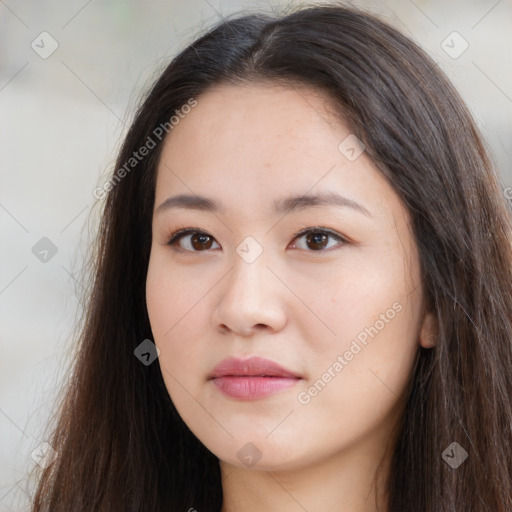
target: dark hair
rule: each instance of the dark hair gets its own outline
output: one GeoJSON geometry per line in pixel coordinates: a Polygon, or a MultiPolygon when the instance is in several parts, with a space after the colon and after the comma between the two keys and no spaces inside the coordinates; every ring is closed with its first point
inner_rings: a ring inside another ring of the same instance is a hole
{"type": "MultiPolygon", "coordinates": [[[[256,13],[224,21],[181,52],[161,74],[138,110],[117,159],[116,169],[121,169],[141,146],[191,98],[197,99],[214,84],[264,82],[308,85],[327,93],[337,107],[336,113],[365,145],[367,153],[410,211],[423,276],[425,302],[437,321],[436,346],[431,350],[420,348],[411,378],[388,481],[389,512],[512,511],[512,229],[496,172],[469,111],[439,67],[414,42],[375,16],[352,7],[331,4],[306,6],[278,17],[256,13]],[[470,454],[467,460],[455,470],[442,459],[442,452],[456,441],[470,454]]],[[[33,503],[33,512],[103,511],[107,512],[196,510],[219,512],[222,496],[219,461],[190,431],[178,414],[166,390],[159,365],[144,366],[134,355],[134,350],[144,339],[153,339],[145,303],[145,282],[150,252],[156,169],[162,146],[161,142],[112,188],[106,198],[93,259],[92,296],[85,311],[73,373],[49,444],[59,453],[57,460],[42,472],[33,503]]]]}

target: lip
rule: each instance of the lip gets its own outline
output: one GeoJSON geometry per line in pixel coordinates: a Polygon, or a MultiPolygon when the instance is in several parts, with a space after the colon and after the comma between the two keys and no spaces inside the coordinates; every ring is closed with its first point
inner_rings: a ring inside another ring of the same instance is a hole
{"type": "Polygon", "coordinates": [[[293,386],[301,379],[300,375],[270,360],[259,357],[253,357],[243,360],[234,357],[230,357],[220,362],[208,377],[222,393],[233,398],[252,400],[272,395],[293,386]]]}

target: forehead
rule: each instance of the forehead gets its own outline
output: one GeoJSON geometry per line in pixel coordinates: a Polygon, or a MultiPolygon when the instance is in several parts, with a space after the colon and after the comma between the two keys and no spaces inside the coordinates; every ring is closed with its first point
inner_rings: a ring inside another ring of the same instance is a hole
{"type": "Polygon", "coordinates": [[[221,197],[224,204],[250,208],[293,194],[304,194],[310,191],[322,193],[337,191],[346,195],[373,200],[374,207],[380,207],[393,193],[371,161],[364,153],[354,161],[349,161],[339,148],[340,144],[353,134],[334,112],[336,107],[329,97],[314,89],[304,86],[286,86],[271,84],[217,85],[197,98],[197,106],[181,119],[166,138],[158,167],[156,198],[157,205],[171,193],[182,193],[221,197]]]}

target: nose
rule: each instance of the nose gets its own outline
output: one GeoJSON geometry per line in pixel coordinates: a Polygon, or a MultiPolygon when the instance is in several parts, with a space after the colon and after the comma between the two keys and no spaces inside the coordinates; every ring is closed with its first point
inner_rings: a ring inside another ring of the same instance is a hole
{"type": "Polygon", "coordinates": [[[286,287],[267,266],[267,260],[262,255],[255,261],[249,264],[236,254],[232,269],[217,288],[218,298],[217,304],[212,316],[214,328],[223,332],[232,332],[245,337],[250,336],[258,331],[265,330],[271,332],[278,331],[286,325],[287,318],[285,305],[286,297],[286,287]]]}

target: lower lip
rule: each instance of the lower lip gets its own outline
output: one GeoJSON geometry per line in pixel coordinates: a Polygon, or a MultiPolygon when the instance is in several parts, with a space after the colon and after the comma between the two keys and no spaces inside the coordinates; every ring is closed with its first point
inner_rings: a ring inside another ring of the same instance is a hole
{"type": "Polygon", "coordinates": [[[266,397],[288,388],[293,387],[300,379],[296,378],[274,377],[267,377],[255,376],[251,377],[239,376],[225,376],[213,379],[214,383],[221,392],[230,397],[235,398],[249,400],[253,400],[266,397]]]}

